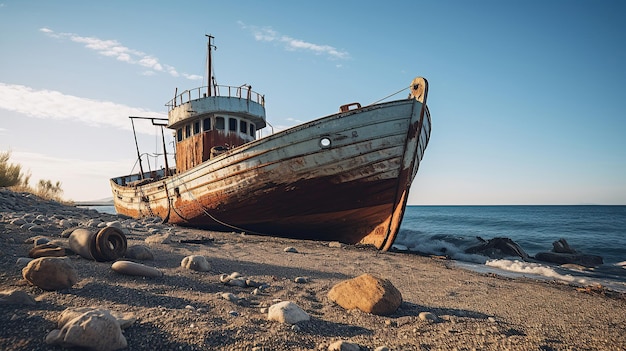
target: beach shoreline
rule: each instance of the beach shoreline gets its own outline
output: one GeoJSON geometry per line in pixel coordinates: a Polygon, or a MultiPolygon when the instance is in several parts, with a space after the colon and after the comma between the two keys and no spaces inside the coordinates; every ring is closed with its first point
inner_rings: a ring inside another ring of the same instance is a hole
{"type": "Polygon", "coordinates": [[[0,304],[0,350],[61,350],[59,346],[44,344],[44,338],[55,328],[59,314],[68,307],[96,307],[133,314],[136,320],[123,331],[131,350],[327,350],[332,343],[342,340],[359,345],[363,351],[384,347],[393,350],[559,350],[581,349],[608,350],[622,349],[626,344],[626,299],[623,294],[602,289],[583,289],[559,282],[507,277],[459,268],[453,261],[399,252],[382,252],[368,247],[232,233],[212,232],[121,218],[115,215],[48,202],[23,194],[15,194],[2,190],[0,194],[0,290],[20,289],[36,299],[34,306],[0,304]],[[146,245],[154,255],[154,259],[141,262],[163,272],[163,277],[149,278],[125,276],[112,271],[110,262],[96,262],[74,255],[69,258],[78,273],[78,282],[71,288],[59,291],[45,291],[25,281],[16,260],[27,255],[33,245],[27,239],[42,235],[64,246],[62,219],[70,219],[79,224],[119,221],[127,234],[128,245],[146,245]],[[403,301],[397,311],[387,316],[379,316],[355,310],[346,310],[330,301],[327,294],[334,285],[365,273],[387,279],[401,292],[403,301]],[[265,309],[278,301],[292,301],[310,315],[311,320],[293,325],[268,320],[265,309]],[[220,275],[235,272],[268,286],[256,294],[252,288],[226,285],[220,281],[220,275]],[[210,269],[204,273],[181,268],[181,260],[190,255],[202,255],[209,261],[210,269]],[[34,232],[11,222],[26,215],[38,218],[43,231],[34,232]],[[437,316],[436,320],[424,320],[419,316],[424,311],[437,316]],[[147,243],[145,239],[156,235],[167,239],[147,243]],[[223,299],[223,293],[235,294],[236,300],[223,299]]]}

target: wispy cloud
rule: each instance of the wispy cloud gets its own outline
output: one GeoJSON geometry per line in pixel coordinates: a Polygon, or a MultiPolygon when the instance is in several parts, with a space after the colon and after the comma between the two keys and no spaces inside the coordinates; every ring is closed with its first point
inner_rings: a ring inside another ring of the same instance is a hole
{"type": "MultiPolygon", "coordinates": [[[[163,114],[139,108],[131,107],[111,102],[78,97],[51,90],[36,90],[27,86],[6,84],[0,82],[0,108],[33,117],[45,119],[66,120],[78,121],[91,126],[111,126],[122,129],[131,129],[127,116],[142,116],[164,118],[168,117],[163,114]]],[[[150,134],[154,132],[152,125],[145,124],[145,129],[139,131],[150,134]]]]}
{"type": "MultiPolygon", "coordinates": [[[[153,56],[140,51],[129,48],[114,40],[105,40],[94,37],[86,37],[71,33],[58,33],[48,28],[41,28],[40,31],[48,36],[59,39],[68,39],[71,41],[82,44],[87,48],[101,55],[114,58],[119,61],[137,65],[149,69],[147,72],[155,72],[166,73],[174,77],[182,76],[191,80],[201,80],[202,76],[192,74],[180,73],[172,66],[166,64],[162,64],[157,58],[153,56]]],[[[143,75],[150,75],[145,73],[143,75]]]]}
{"type": "Polygon", "coordinates": [[[284,35],[274,30],[270,27],[265,27],[249,26],[240,21],[238,23],[242,28],[250,31],[254,36],[257,41],[273,42],[282,45],[286,50],[293,51],[306,51],[311,52],[317,55],[324,55],[331,59],[341,59],[343,60],[350,59],[350,55],[347,51],[341,50],[329,45],[316,44],[284,35]]]}

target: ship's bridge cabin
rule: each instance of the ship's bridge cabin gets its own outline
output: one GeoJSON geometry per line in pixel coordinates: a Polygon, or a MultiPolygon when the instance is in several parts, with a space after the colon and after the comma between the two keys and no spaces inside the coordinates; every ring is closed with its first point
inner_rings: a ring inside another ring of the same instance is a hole
{"type": "Polygon", "coordinates": [[[264,96],[252,91],[250,85],[244,85],[239,87],[223,86],[202,87],[185,91],[167,103],[168,109],[168,128],[174,130],[176,147],[176,169],[178,173],[183,172],[198,165],[227,150],[241,145],[256,139],[257,131],[266,126],[265,104],[264,96]]]}

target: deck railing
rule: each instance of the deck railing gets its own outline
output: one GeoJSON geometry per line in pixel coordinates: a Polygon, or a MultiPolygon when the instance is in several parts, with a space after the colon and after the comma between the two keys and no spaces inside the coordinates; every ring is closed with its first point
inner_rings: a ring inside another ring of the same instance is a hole
{"type": "Polygon", "coordinates": [[[173,99],[166,103],[169,111],[176,107],[188,102],[207,97],[211,90],[211,96],[215,96],[232,97],[249,100],[260,104],[264,107],[264,96],[256,92],[252,91],[250,85],[242,85],[237,87],[233,86],[215,85],[211,86],[204,86],[186,90],[179,94],[173,99]]]}

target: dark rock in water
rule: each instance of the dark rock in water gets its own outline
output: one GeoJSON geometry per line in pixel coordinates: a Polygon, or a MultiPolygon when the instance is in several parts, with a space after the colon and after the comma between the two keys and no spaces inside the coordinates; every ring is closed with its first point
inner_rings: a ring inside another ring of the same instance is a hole
{"type": "Polygon", "coordinates": [[[565,239],[562,238],[557,241],[553,242],[553,249],[552,251],[556,253],[562,253],[575,254],[577,250],[575,250],[569,246],[565,239]]]}
{"type": "Polygon", "coordinates": [[[595,267],[603,264],[603,259],[601,256],[584,254],[578,252],[569,246],[565,239],[562,238],[557,241],[553,242],[553,248],[552,252],[542,252],[535,255],[535,259],[541,261],[560,264],[574,264],[586,267],[595,267]]]}
{"type": "Polygon", "coordinates": [[[480,244],[469,248],[465,250],[465,253],[474,254],[479,254],[494,258],[500,258],[510,256],[518,256],[524,259],[529,258],[529,255],[517,244],[508,238],[494,238],[487,241],[479,237],[477,238],[483,242],[480,244]]]}
{"type": "Polygon", "coordinates": [[[560,264],[575,264],[580,265],[586,267],[593,267],[598,266],[603,264],[603,259],[601,256],[584,254],[577,253],[577,254],[568,253],[548,252],[542,252],[535,255],[535,259],[541,261],[560,264]]]}

